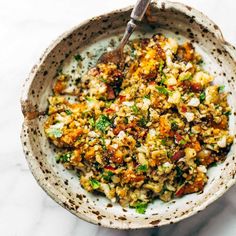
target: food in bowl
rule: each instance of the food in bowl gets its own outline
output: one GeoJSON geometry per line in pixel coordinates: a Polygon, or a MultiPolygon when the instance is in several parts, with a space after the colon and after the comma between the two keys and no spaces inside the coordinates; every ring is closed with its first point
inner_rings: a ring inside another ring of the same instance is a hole
{"type": "Polygon", "coordinates": [[[212,84],[214,78],[202,68],[203,60],[189,41],[179,45],[176,40],[157,34],[152,37],[132,40],[125,48],[125,68],[119,68],[113,64],[99,64],[82,77],[78,83],[72,84],[70,74],[60,73],[53,87],[53,95],[49,97],[48,117],[44,127],[47,137],[58,149],[57,162],[62,164],[69,169],[74,169],[78,172],[81,186],[89,192],[98,192],[102,193],[113,202],[118,202],[123,206],[135,207],[138,213],[144,213],[148,203],[158,198],[166,202],[176,197],[180,197],[187,194],[203,191],[204,187],[207,182],[207,169],[218,162],[224,161],[234,138],[229,134],[228,123],[231,110],[227,102],[227,94],[222,86],[212,84]]]}

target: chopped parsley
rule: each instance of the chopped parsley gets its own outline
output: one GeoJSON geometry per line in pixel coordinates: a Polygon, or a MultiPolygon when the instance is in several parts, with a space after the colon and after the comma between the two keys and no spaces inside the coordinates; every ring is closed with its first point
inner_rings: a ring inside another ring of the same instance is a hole
{"type": "Polygon", "coordinates": [[[136,212],[140,214],[145,214],[148,204],[143,202],[137,202],[135,205],[136,212]]]}
{"type": "Polygon", "coordinates": [[[101,141],[103,150],[107,150],[104,137],[101,137],[100,139],[101,141]]]}
{"type": "Polygon", "coordinates": [[[150,94],[146,95],[145,94],[144,98],[149,99],[150,99],[150,94]]]}
{"type": "Polygon", "coordinates": [[[169,90],[163,86],[157,86],[156,89],[157,89],[159,93],[166,95],[170,94],[169,93],[169,90]]]}
{"type": "Polygon", "coordinates": [[[180,75],[179,77],[179,81],[183,81],[190,80],[193,78],[191,73],[190,72],[186,72],[184,75],[180,75]]]}
{"type": "Polygon", "coordinates": [[[161,73],[163,73],[164,63],[162,60],[159,65],[159,73],[163,74],[161,73]]]}
{"type": "Polygon", "coordinates": [[[70,159],[72,155],[70,154],[72,153],[65,153],[67,154],[63,154],[56,157],[56,162],[59,162],[64,163],[69,162],[70,159]]]}
{"type": "Polygon", "coordinates": [[[232,114],[231,111],[227,111],[223,113],[224,115],[229,116],[232,114]]]}
{"type": "Polygon", "coordinates": [[[210,164],[209,167],[216,167],[217,166],[217,162],[214,162],[210,164]]]}
{"type": "Polygon", "coordinates": [[[128,124],[129,120],[128,121],[128,117],[124,117],[124,123],[127,124],[128,124]]]}
{"type": "Polygon", "coordinates": [[[102,77],[99,77],[99,81],[100,80],[105,83],[107,83],[107,80],[102,77]]]}
{"type": "Polygon", "coordinates": [[[205,100],[206,96],[205,92],[202,92],[199,97],[201,103],[205,100]]]}
{"type": "Polygon", "coordinates": [[[181,140],[180,140],[179,144],[181,145],[185,145],[187,142],[183,139],[181,140]]]}
{"type": "Polygon", "coordinates": [[[109,181],[111,180],[111,178],[114,174],[110,171],[106,171],[102,176],[104,180],[109,181]]]}
{"type": "Polygon", "coordinates": [[[71,115],[72,114],[71,110],[65,110],[65,112],[67,115],[71,115]]]}
{"type": "Polygon", "coordinates": [[[136,114],[138,114],[139,111],[137,106],[136,105],[135,103],[133,106],[131,106],[132,111],[136,114]]]}
{"type": "Polygon", "coordinates": [[[179,127],[176,121],[172,121],[171,124],[171,129],[172,131],[176,131],[180,128],[179,127]]]}
{"type": "Polygon", "coordinates": [[[161,143],[164,147],[167,143],[167,140],[166,139],[162,139],[161,142],[161,143]]]}
{"type": "Polygon", "coordinates": [[[145,118],[146,117],[142,117],[138,122],[138,125],[141,127],[145,128],[148,122],[145,118]]]}
{"type": "Polygon", "coordinates": [[[97,181],[97,180],[90,178],[89,180],[90,184],[94,190],[99,188],[100,186],[100,182],[97,181]]]}
{"type": "Polygon", "coordinates": [[[92,128],[95,128],[95,121],[93,117],[88,120],[90,125],[91,125],[92,128]]]}
{"type": "Polygon", "coordinates": [[[86,97],[85,99],[89,102],[93,102],[94,100],[94,99],[90,97],[86,97]]]}
{"type": "Polygon", "coordinates": [[[225,88],[225,86],[223,84],[221,87],[220,85],[218,89],[219,93],[223,93],[225,88]]]}
{"type": "Polygon", "coordinates": [[[100,130],[101,132],[105,132],[106,128],[110,126],[111,124],[111,123],[110,119],[106,116],[102,114],[102,116],[101,114],[95,125],[96,129],[100,130]]]}
{"type": "Polygon", "coordinates": [[[137,169],[139,172],[146,172],[148,169],[147,165],[139,165],[137,169]]]}
{"type": "Polygon", "coordinates": [[[79,54],[78,54],[74,56],[74,59],[77,61],[82,61],[83,59],[81,55],[79,54]]]}

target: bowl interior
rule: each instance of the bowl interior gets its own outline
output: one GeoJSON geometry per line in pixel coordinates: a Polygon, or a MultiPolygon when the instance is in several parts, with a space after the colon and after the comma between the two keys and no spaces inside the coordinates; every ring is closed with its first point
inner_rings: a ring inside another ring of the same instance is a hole
{"type": "MultiPolygon", "coordinates": [[[[208,174],[209,178],[208,183],[201,194],[191,194],[167,203],[156,200],[149,206],[145,215],[138,214],[132,209],[123,209],[120,205],[111,203],[104,197],[88,193],[80,186],[78,178],[74,172],[66,170],[60,165],[55,163],[55,148],[49,144],[42,127],[47,116],[41,115],[47,108],[47,98],[50,94],[52,85],[58,70],[69,71],[73,70],[76,65],[73,56],[79,53],[85,58],[88,52],[93,55],[92,61],[89,59],[85,59],[81,70],[74,72],[73,79],[76,79],[86,72],[88,68],[95,64],[98,57],[110,44],[112,39],[116,45],[119,39],[131,12],[131,8],[126,8],[88,21],[63,35],[47,49],[40,62],[33,70],[29,78],[26,82],[22,98],[22,106],[25,117],[22,133],[22,141],[27,159],[32,172],[35,177],[44,190],[56,201],[74,214],[88,221],[109,227],[128,228],[152,227],[178,221],[203,209],[227,190],[235,181],[236,162],[235,157],[235,143],[232,147],[225,162],[209,169],[208,174]]],[[[154,2],[151,8],[151,16],[145,23],[141,24],[137,31],[132,37],[149,37],[156,33],[160,33],[177,39],[180,43],[186,40],[191,41],[197,50],[203,57],[205,69],[215,76],[215,83],[225,85],[229,95],[229,103],[233,111],[230,117],[230,132],[235,136],[235,116],[234,111],[236,104],[235,82],[236,74],[235,70],[234,49],[224,42],[218,27],[206,17],[194,9],[180,4],[167,2],[163,3],[158,1],[158,5],[154,2]]]]}

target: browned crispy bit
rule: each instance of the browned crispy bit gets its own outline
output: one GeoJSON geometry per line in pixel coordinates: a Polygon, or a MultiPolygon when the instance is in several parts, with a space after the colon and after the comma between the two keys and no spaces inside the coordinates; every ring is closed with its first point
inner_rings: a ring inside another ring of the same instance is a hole
{"type": "Polygon", "coordinates": [[[182,60],[187,62],[193,60],[194,56],[194,49],[193,45],[189,42],[187,42],[182,45],[178,47],[177,54],[178,59],[182,60]]]}

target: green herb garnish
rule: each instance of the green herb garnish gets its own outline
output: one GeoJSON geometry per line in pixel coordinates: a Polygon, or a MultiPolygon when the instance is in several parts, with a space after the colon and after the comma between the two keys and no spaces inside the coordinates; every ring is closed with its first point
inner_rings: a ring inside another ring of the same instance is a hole
{"type": "Polygon", "coordinates": [[[144,128],[145,128],[148,122],[143,116],[138,122],[138,125],[144,128]]]}
{"type": "Polygon", "coordinates": [[[217,166],[217,162],[214,162],[210,164],[209,167],[216,167],[217,166]]]}
{"type": "Polygon", "coordinates": [[[172,131],[176,131],[180,128],[179,127],[176,121],[172,121],[171,124],[171,129],[172,131]]]}
{"type": "Polygon", "coordinates": [[[94,100],[94,99],[90,97],[86,97],[85,99],[89,102],[93,102],[94,100]]]}
{"type": "Polygon", "coordinates": [[[135,208],[137,213],[141,214],[145,214],[146,210],[148,206],[148,204],[143,202],[139,202],[135,204],[135,208]]]}
{"type": "Polygon", "coordinates": [[[195,161],[195,162],[197,165],[201,165],[201,161],[197,158],[195,161]]]}
{"type": "Polygon", "coordinates": [[[111,179],[111,178],[114,174],[110,171],[106,171],[102,176],[104,180],[108,181],[108,183],[111,179]]]}
{"type": "Polygon", "coordinates": [[[128,117],[124,117],[124,123],[127,124],[128,124],[128,117]]]}
{"type": "Polygon", "coordinates": [[[70,154],[72,153],[65,153],[67,154],[63,154],[56,157],[56,161],[59,162],[64,163],[69,162],[70,159],[72,155],[70,154]]]}
{"type": "Polygon", "coordinates": [[[231,111],[227,111],[223,113],[224,115],[229,116],[232,114],[231,111]]]}
{"type": "Polygon", "coordinates": [[[79,54],[78,54],[74,56],[74,59],[77,61],[82,61],[83,59],[81,55],[79,54]]]}
{"type": "Polygon", "coordinates": [[[135,103],[133,106],[131,106],[132,111],[136,114],[138,114],[139,111],[137,106],[136,105],[135,103]]]}
{"type": "Polygon", "coordinates": [[[147,165],[139,165],[137,169],[137,171],[142,172],[146,172],[148,169],[147,165]]]}
{"type": "Polygon", "coordinates": [[[181,145],[185,145],[187,142],[186,141],[182,139],[179,143],[181,145]]]}
{"type": "Polygon", "coordinates": [[[163,73],[164,63],[162,60],[159,65],[159,73],[163,73]]]}
{"type": "Polygon", "coordinates": [[[166,139],[162,139],[161,142],[162,145],[165,146],[167,142],[167,140],[166,139]]]}
{"type": "Polygon", "coordinates": [[[102,77],[99,77],[99,81],[100,80],[105,83],[107,83],[107,80],[102,77]]]}
{"type": "Polygon", "coordinates": [[[162,86],[157,86],[156,89],[157,89],[159,93],[166,95],[167,95],[169,94],[169,90],[162,86]]]}
{"type": "Polygon", "coordinates": [[[71,115],[72,114],[71,110],[65,110],[65,112],[67,115],[71,115]]]}
{"type": "Polygon", "coordinates": [[[179,79],[179,81],[183,81],[190,80],[193,78],[191,73],[190,72],[186,72],[185,74],[180,76],[179,79]]]}
{"type": "Polygon", "coordinates": [[[205,100],[206,96],[205,92],[202,92],[199,97],[201,103],[202,102],[205,100]]]}
{"type": "Polygon", "coordinates": [[[99,188],[100,186],[100,182],[97,181],[97,180],[90,178],[89,180],[90,184],[94,190],[99,188]]]}
{"type": "Polygon", "coordinates": [[[107,150],[104,137],[102,137],[100,138],[102,145],[102,147],[104,151],[107,150]]]}
{"type": "Polygon", "coordinates": [[[223,93],[225,88],[225,86],[223,84],[221,87],[220,85],[218,89],[219,93],[223,93]]]}
{"type": "Polygon", "coordinates": [[[111,125],[111,123],[110,119],[106,116],[102,114],[102,116],[101,114],[95,125],[96,129],[101,130],[99,131],[105,132],[106,128],[111,125]]]}
{"type": "Polygon", "coordinates": [[[146,95],[145,94],[144,98],[149,99],[150,99],[150,94],[146,95]]]}
{"type": "Polygon", "coordinates": [[[92,128],[95,128],[95,121],[93,117],[88,120],[90,125],[91,125],[92,128]]]}

